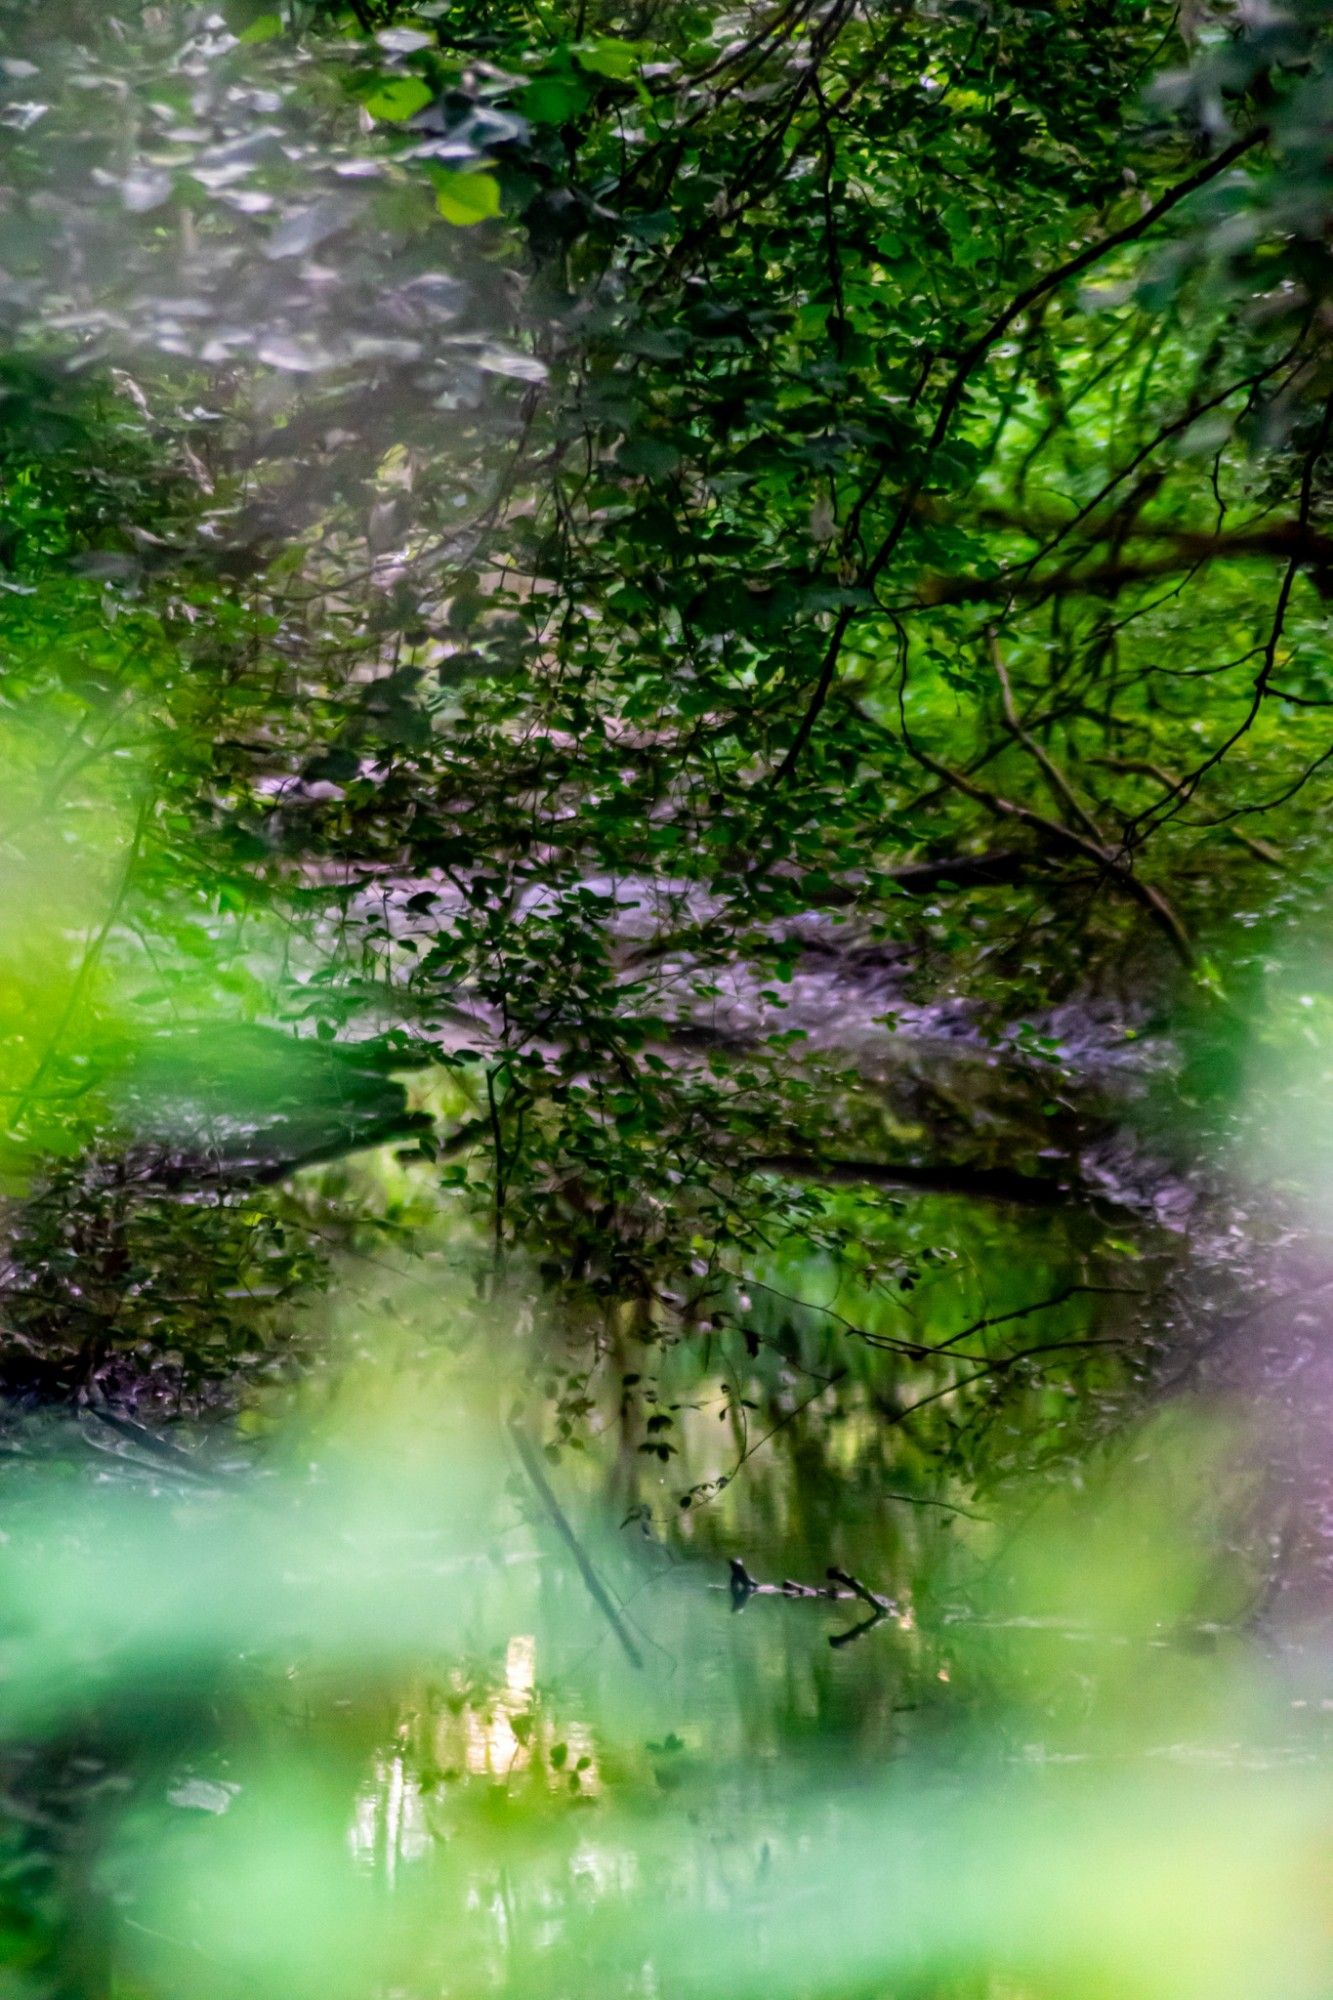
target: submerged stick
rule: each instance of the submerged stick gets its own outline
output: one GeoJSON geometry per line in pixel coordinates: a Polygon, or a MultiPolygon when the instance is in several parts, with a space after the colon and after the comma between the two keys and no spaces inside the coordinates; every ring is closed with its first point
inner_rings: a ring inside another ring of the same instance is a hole
{"type": "Polygon", "coordinates": [[[509,1429],[521,1461],[553,1524],[570,1553],[590,1595],[607,1620],[632,1666],[642,1670],[643,1659],[621,1615],[584,1551],[547,1478],[531,1441],[517,1422],[510,1422],[509,1429]]]}
{"type": "Polygon", "coordinates": [[[872,1590],[858,1578],[841,1568],[830,1566],[825,1573],[829,1581],[822,1587],[805,1584],[789,1578],[777,1584],[762,1583],[753,1578],[740,1558],[729,1559],[730,1576],[729,1587],[734,1612],[743,1611],[753,1596],[760,1595],[823,1601],[859,1601],[869,1607],[869,1615],[859,1623],[829,1637],[829,1646],[836,1649],[846,1645],[889,1618],[900,1615],[897,1601],[872,1590]]]}

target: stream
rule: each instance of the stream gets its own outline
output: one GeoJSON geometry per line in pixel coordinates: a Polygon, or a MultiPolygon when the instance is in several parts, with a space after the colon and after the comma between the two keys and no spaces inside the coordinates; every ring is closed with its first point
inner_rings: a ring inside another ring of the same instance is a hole
{"type": "Polygon", "coordinates": [[[74,1995],[857,1994],[1041,1996],[1326,1993],[1330,1784],[1328,1361],[1310,1311],[1266,1312],[1262,1345],[1229,1343],[1166,1395],[1134,1386],[1138,1299],[1094,1282],[1097,1248],[1081,1214],[921,1195],[897,1214],[902,1253],[954,1245],[905,1302],[876,1299],[794,1248],[777,1256],[748,1297],[753,1354],[704,1336],[677,1343],[645,1384],[626,1349],[580,1360],[560,1329],[460,1281],[456,1246],[399,1267],[351,1260],[329,1309],[324,1359],[300,1382],[256,1390],[224,1429],[101,1408],[11,1416],[5,1433],[0,1668],[4,1681],[5,1917],[13,1993],[74,1995]],[[1049,1298],[1027,1358],[942,1396],[893,1339],[980,1353],[972,1322],[1002,1323],[1049,1298]],[[536,1392],[568,1397],[571,1374],[587,1408],[578,1447],[540,1454],[536,1392]],[[669,1457],[636,1451],[645,1412],[668,1414],[669,1457]]]}
{"type": "MultiPolygon", "coordinates": [[[[1327,1259],[1319,1226],[1241,1123],[1230,1155],[1212,1159],[1168,1130],[1182,1044],[1104,997],[1069,1001],[998,1036],[948,995],[914,999],[902,958],[812,915],[778,998],[742,963],[700,1003],[690,962],[659,954],[684,1053],[694,1036],[757,1037],[780,1015],[882,1112],[890,1160],[924,1163],[964,1102],[992,1174],[1019,1148],[1030,1173],[1033,1104],[1052,1097],[1049,1199],[940,1184],[881,1190],[833,1180],[821,1198],[861,1253],[849,1263],[794,1236],[729,1283],[722,1305],[652,1350],[613,1311],[591,1336],[456,1223],[402,1251],[345,1250],[298,1369],[259,1371],[220,1414],[172,1400],[161,1379],[108,1373],[67,1409],[15,1399],[0,1434],[0,1879],[7,1990],[25,2000],[597,1994],[1014,2000],[1328,1993],[1327,1854],[1333,1798],[1333,1499],[1327,1259]]],[[[202,1044],[169,1050],[184,1091],[177,1157],[263,1161],[242,1114],[212,1127],[202,1044]]],[[[284,1085],[282,1145],[298,1153],[322,1101],[317,1045],[284,1085]]],[[[659,939],[631,897],[611,897],[625,955],[659,939]]],[[[1256,1088],[1252,1132],[1283,1098],[1256,1088]]]]}

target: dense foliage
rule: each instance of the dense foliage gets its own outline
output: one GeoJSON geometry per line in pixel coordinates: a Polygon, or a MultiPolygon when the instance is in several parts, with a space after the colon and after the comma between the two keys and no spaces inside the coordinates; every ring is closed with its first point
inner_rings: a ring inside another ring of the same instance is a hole
{"type": "MultiPolygon", "coordinates": [[[[254,1182],[374,1139],[404,1137],[487,1222],[496,1270],[521,1245],[571,1311],[626,1332],[736,1318],[735,1275],[793,1233],[909,1289],[922,1267],[816,1185],[828,1178],[1047,1199],[1079,1185],[1102,1111],[1068,1064],[1057,1009],[1077,1003],[1120,1047],[1186,994],[1209,1049],[1239,1016],[1274,922],[1319,886],[1330,676],[1329,40],[1315,0],[1250,13],[1124,0],[905,7],[892,0],[787,0],[756,7],[498,1],[91,8],[10,0],[6,10],[0,534],[9,869],[2,1006],[11,1180],[45,1188],[14,1259],[15,1328],[95,1369],[110,1344],[165,1343],[187,1240],[209,1303],[252,1284],[280,1297],[308,1274],[309,1206],[255,1196],[254,1182]],[[107,1158],[118,1160],[109,1277],[139,1273],[90,1347],[66,1277],[70,1202],[106,1207],[107,1158]],[[786,1007],[812,957],[887,971],[852,1037],[786,1007]],[[925,1075],[906,1028],[943,1010],[972,1068],[925,1075]],[[428,1067],[413,1114],[392,1075],[428,1067]]],[[[1200,1107],[1224,1070],[1215,1053],[1184,1078],[1200,1107]]]]}

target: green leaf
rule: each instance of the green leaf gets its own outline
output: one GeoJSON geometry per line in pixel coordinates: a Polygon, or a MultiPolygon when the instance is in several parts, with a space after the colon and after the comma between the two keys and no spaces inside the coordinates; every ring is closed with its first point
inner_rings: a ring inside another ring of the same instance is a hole
{"type": "Polygon", "coordinates": [[[637,72],[639,53],[637,45],[610,38],[602,38],[574,49],[574,55],[580,66],[591,73],[613,80],[626,81],[637,72]]]}
{"type": "Polygon", "coordinates": [[[646,328],[633,331],[624,337],[621,344],[625,352],[652,359],[678,359],[686,352],[689,337],[681,330],[646,328]]]}
{"type": "Polygon", "coordinates": [[[256,17],[240,34],[238,38],[241,43],[251,45],[266,42],[275,38],[282,33],[283,23],[280,15],[275,12],[267,12],[256,17]]]}
{"type": "Polygon", "coordinates": [[[589,91],[573,77],[545,76],[536,79],[522,92],[517,101],[517,108],[534,124],[560,125],[569,122],[583,110],[589,101],[589,91]]]}
{"type": "Polygon", "coordinates": [[[637,242],[656,243],[664,241],[674,234],[677,226],[676,217],[671,209],[665,208],[654,212],[625,219],[622,225],[623,233],[637,242]]]}
{"type": "Polygon", "coordinates": [[[270,39],[282,30],[281,16],[271,0],[225,0],[221,10],[228,29],[242,42],[252,42],[270,39]]]}
{"type": "Polygon", "coordinates": [[[617,463],[622,470],[651,478],[665,478],[675,471],[680,462],[680,453],[668,443],[652,437],[641,437],[626,441],[617,454],[617,463]]]}
{"type": "Polygon", "coordinates": [[[975,265],[986,253],[986,239],[974,229],[972,213],[959,201],[946,206],[941,219],[949,237],[955,262],[965,268],[975,265]]]}
{"type": "Polygon", "coordinates": [[[457,226],[471,226],[499,215],[501,205],[499,185],[491,175],[481,171],[437,169],[434,175],[437,209],[445,220],[457,226]]]}
{"type": "Polygon", "coordinates": [[[394,122],[410,119],[433,101],[435,93],[423,79],[412,75],[381,79],[370,93],[360,98],[364,107],[375,119],[394,122]]]}

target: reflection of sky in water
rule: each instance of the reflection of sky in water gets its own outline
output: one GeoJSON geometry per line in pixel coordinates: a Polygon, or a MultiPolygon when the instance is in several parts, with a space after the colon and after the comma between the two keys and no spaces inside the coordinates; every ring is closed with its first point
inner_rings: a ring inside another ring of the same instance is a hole
{"type": "Polygon", "coordinates": [[[515,1634],[507,1641],[501,1678],[492,1691],[472,1691],[458,1674],[448,1677],[443,1691],[432,1689],[419,1707],[407,1704],[396,1736],[402,1747],[373,1759],[371,1772],[358,1797],[350,1839],[359,1861],[382,1870],[391,1886],[400,1863],[421,1859],[446,1831],[449,1788],[476,1779],[508,1785],[536,1770],[546,1785],[581,1799],[594,1798],[600,1787],[592,1730],[576,1722],[559,1723],[536,1706],[537,1639],[531,1634],[515,1634]]]}

